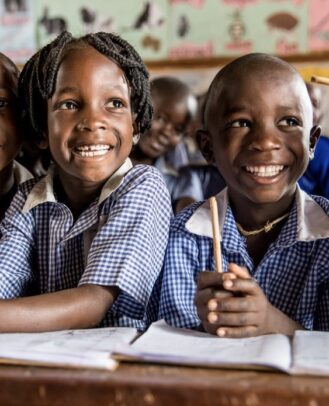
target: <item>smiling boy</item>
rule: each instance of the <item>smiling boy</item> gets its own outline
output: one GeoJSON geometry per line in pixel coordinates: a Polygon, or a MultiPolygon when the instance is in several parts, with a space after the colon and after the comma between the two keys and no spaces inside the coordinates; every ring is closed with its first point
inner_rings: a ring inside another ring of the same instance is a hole
{"type": "Polygon", "coordinates": [[[208,202],[195,204],[178,215],[173,222],[165,261],[159,315],[175,326],[199,328],[222,337],[240,337],[271,333],[292,334],[294,330],[302,328],[328,330],[329,326],[329,270],[327,257],[329,245],[329,203],[326,199],[308,196],[298,188],[297,181],[307,166],[310,154],[320,134],[320,128],[312,125],[312,108],[305,84],[295,69],[280,59],[264,54],[250,54],[233,61],[217,74],[208,91],[203,120],[203,128],[199,133],[202,150],[207,160],[216,164],[228,187],[217,195],[223,266],[223,275],[214,272],[212,230],[208,202]]]}

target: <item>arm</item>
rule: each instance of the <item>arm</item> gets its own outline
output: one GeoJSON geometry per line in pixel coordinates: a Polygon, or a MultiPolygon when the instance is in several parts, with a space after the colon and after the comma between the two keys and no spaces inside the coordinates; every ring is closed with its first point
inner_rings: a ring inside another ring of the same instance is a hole
{"type": "Polygon", "coordinates": [[[51,331],[67,329],[90,328],[97,326],[104,317],[106,313],[118,294],[118,289],[94,285],[85,285],[80,287],[42,295],[0,301],[0,332],[32,332],[51,331]]]}
{"type": "Polygon", "coordinates": [[[273,306],[269,302],[256,281],[251,278],[246,269],[233,264],[229,264],[228,273],[221,275],[217,274],[210,276],[206,274],[200,276],[199,284],[196,299],[201,320],[206,331],[217,335],[221,337],[228,337],[237,338],[262,335],[262,334],[279,333],[289,335],[293,335],[294,331],[298,329],[303,329],[301,325],[291,319],[282,312],[273,306]],[[224,297],[223,293],[216,295],[213,290],[217,288],[219,291],[223,292],[223,288],[232,295],[224,297]]]}
{"type": "Polygon", "coordinates": [[[168,238],[170,221],[172,212],[170,197],[161,175],[153,167],[140,167],[130,174],[136,174],[136,179],[134,179],[114,197],[109,211],[108,220],[95,236],[88,257],[88,264],[78,285],[93,284],[105,286],[117,286],[120,290],[120,294],[114,304],[113,311],[116,317],[124,316],[136,319],[143,319],[154,285],[160,273],[168,238]]]}

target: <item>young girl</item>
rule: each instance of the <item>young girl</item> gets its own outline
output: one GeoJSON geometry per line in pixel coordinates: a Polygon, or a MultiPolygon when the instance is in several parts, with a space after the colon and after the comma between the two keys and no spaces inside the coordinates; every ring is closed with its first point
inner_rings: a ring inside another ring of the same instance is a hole
{"type": "Polygon", "coordinates": [[[329,330],[329,273],[328,260],[329,238],[329,202],[323,198],[310,196],[298,189],[297,180],[304,172],[320,133],[320,128],[312,124],[312,106],[303,80],[294,68],[280,59],[264,54],[250,54],[236,60],[219,72],[210,86],[204,110],[203,129],[199,134],[202,150],[208,161],[216,164],[228,187],[217,195],[219,223],[222,237],[221,246],[224,275],[206,270],[214,270],[213,247],[209,203],[197,203],[178,214],[173,222],[165,261],[159,315],[175,326],[200,328],[223,337],[241,337],[272,333],[292,334],[298,328],[329,330]]]}
{"type": "Polygon", "coordinates": [[[85,328],[99,325],[134,326],[143,330],[151,316],[151,293],[161,268],[166,245],[171,214],[170,197],[160,174],[153,167],[137,166],[133,168],[128,156],[140,133],[149,126],[152,110],[150,102],[148,74],[140,57],[130,45],[118,36],[106,33],[91,34],[75,40],[67,31],[43,48],[28,61],[21,74],[19,88],[26,126],[40,146],[49,148],[54,162],[45,177],[38,181],[28,181],[17,194],[3,223],[0,247],[0,294],[3,299],[0,303],[0,331],[41,331],[72,328],[85,328]]]}

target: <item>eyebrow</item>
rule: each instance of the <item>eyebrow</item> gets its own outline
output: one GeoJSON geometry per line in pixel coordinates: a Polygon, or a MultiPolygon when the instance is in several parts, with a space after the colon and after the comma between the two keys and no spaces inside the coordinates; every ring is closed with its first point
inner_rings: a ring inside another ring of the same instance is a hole
{"type": "Polygon", "coordinates": [[[232,115],[236,113],[241,113],[249,110],[250,109],[246,106],[242,105],[238,105],[236,106],[230,107],[224,110],[224,116],[228,116],[232,115]]]}

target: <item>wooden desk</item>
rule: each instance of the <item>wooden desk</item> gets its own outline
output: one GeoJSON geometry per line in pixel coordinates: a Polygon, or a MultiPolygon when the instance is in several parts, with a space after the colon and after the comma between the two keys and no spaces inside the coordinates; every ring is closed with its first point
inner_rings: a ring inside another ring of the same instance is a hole
{"type": "Polygon", "coordinates": [[[5,366],[0,366],[0,405],[48,405],[87,406],[116,405],[120,406],[159,405],[171,406],[198,405],[253,406],[329,406],[329,378],[301,377],[292,377],[278,373],[243,371],[231,371],[176,367],[149,366],[132,364],[124,364],[114,372],[84,370],[80,371],[31,367],[5,366]]]}

